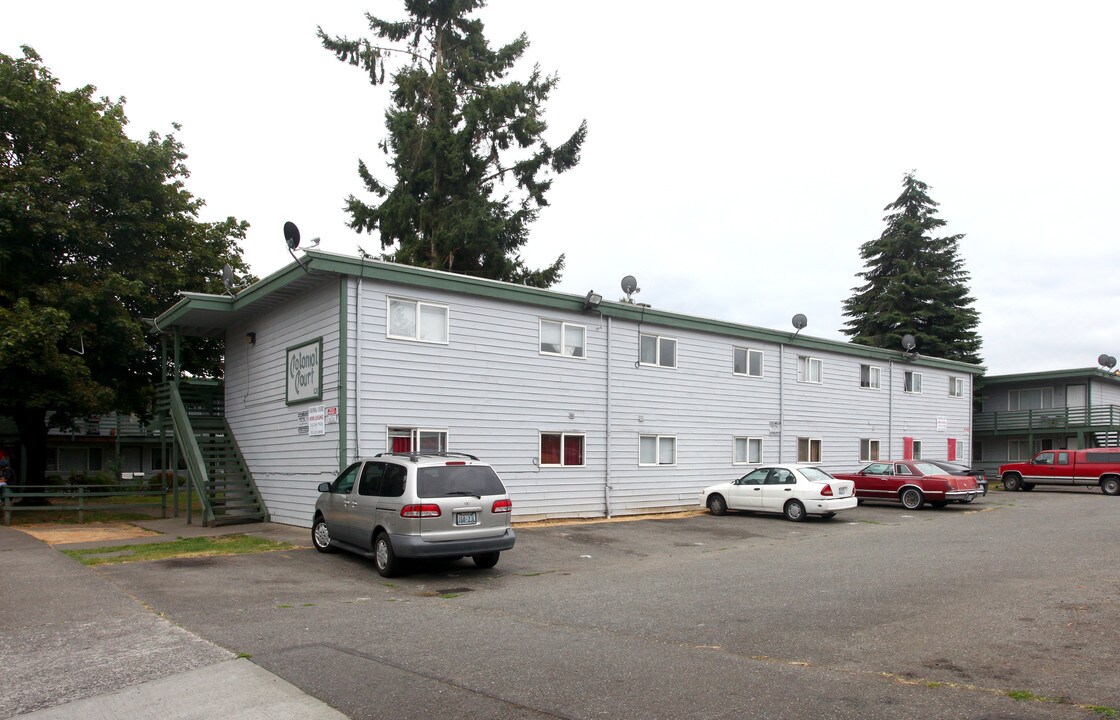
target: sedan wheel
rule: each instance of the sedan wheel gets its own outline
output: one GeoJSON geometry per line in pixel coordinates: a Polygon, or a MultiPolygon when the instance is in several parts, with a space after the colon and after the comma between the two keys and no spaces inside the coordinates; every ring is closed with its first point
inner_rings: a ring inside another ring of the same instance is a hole
{"type": "Polygon", "coordinates": [[[376,537],[374,545],[374,557],[376,569],[381,576],[386,577],[392,577],[396,575],[399,569],[399,562],[396,557],[389,539],[386,533],[382,532],[376,537]]]}
{"type": "Polygon", "coordinates": [[[727,510],[726,502],[722,496],[714,493],[708,500],[707,506],[711,514],[717,516],[721,516],[726,514],[727,510]]]}
{"type": "Polygon", "coordinates": [[[1120,495],[1120,479],[1113,477],[1108,477],[1101,481],[1101,489],[1104,494],[1113,496],[1120,495]]]}
{"type": "Polygon", "coordinates": [[[806,513],[803,504],[799,501],[795,500],[791,500],[784,506],[784,515],[787,520],[797,522],[804,521],[806,513]]]}
{"type": "Polygon", "coordinates": [[[330,553],[335,551],[335,548],[330,545],[330,532],[324,519],[320,517],[315,520],[312,531],[312,538],[315,549],[324,553],[330,553]]]}
{"type": "Polygon", "coordinates": [[[902,505],[909,510],[918,510],[924,505],[924,497],[921,491],[915,488],[907,488],[901,492],[900,498],[902,505]]]}

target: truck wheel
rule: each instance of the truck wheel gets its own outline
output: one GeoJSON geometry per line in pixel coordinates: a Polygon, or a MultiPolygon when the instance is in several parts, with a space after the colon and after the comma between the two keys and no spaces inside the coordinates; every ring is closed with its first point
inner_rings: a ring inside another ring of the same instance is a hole
{"type": "Polygon", "coordinates": [[[900,494],[900,499],[903,506],[909,510],[918,510],[924,505],[924,496],[922,492],[916,488],[906,488],[900,494]]]}
{"type": "Polygon", "coordinates": [[[1030,491],[1034,489],[1035,485],[1031,483],[1021,481],[1020,486],[1023,491],[1030,491]]]}
{"type": "Polygon", "coordinates": [[[1109,476],[1102,479],[1100,483],[1101,489],[1104,494],[1113,496],[1120,495],[1120,479],[1115,476],[1109,476]]]}
{"type": "Polygon", "coordinates": [[[1004,476],[1003,481],[1004,488],[1009,491],[1015,491],[1020,490],[1021,478],[1017,475],[1012,475],[1011,474],[1004,476]]]}

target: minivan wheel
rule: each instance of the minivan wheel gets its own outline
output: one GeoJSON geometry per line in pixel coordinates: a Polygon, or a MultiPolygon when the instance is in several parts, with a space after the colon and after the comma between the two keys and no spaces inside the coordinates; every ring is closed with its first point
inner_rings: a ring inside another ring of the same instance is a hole
{"type": "Polygon", "coordinates": [[[1104,494],[1113,496],[1120,495],[1120,479],[1114,476],[1110,476],[1103,479],[1100,484],[1102,491],[1104,494]]]}
{"type": "Polygon", "coordinates": [[[915,488],[907,488],[901,492],[900,498],[902,505],[909,510],[918,510],[924,505],[924,497],[921,491],[915,488]]]}
{"type": "Polygon", "coordinates": [[[386,533],[382,532],[377,535],[374,544],[374,557],[376,569],[381,576],[386,577],[392,577],[396,575],[399,569],[399,562],[394,552],[390,541],[386,533]]]}
{"type": "Polygon", "coordinates": [[[475,565],[480,568],[485,569],[493,568],[498,562],[500,557],[500,551],[496,551],[494,552],[484,553],[471,556],[475,565]]]}
{"type": "Polygon", "coordinates": [[[320,552],[329,553],[336,551],[334,547],[330,545],[330,534],[327,525],[322,517],[317,517],[313,525],[312,532],[312,539],[315,549],[320,552]]]}

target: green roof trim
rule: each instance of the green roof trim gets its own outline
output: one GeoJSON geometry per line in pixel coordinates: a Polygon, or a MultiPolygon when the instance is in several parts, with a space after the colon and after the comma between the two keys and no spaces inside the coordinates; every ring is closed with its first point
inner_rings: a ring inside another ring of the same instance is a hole
{"type": "MultiPolygon", "coordinates": [[[[184,293],[183,299],[156,319],[157,328],[167,328],[183,322],[192,309],[231,312],[246,310],[259,300],[309,275],[326,274],[346,275],[406,286],[419,287],[579,313],[584,312],[583,296],[377,260],[369,260],[315,250],[306,250],[302,263],[294,262],[240,292],[234,297],[184,293]]],[[[919,356],[907,362],[902,352],[872,347],[671,312],[640,305],[604,300],[594,312],[610,317],[666,328],[710,333],[742,341],[760,341],[812,350],[835,352],[885,362],[894,360],[917,366],[933,367],[980,376],[985,367],[962,362],[919,356]]]]}
{"type": "Polygon", "coordinates": [[[1014,384],[1091,378],[1114,382],[1120,382],[1120,377],[1115,372],[1102,370],[1094,367],[1086,368],[999,375],[983,376],[984,387],[1003,384],[1014,384]]]}

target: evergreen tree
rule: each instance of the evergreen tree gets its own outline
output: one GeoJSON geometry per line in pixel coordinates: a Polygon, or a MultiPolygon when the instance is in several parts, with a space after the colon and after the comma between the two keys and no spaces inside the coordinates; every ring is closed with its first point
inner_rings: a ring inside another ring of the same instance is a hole
{"type": "Polygon", "coordinates": [[[551,186],[552,176],[575,167],[586,132],[586,121],[566,140],[554,148],[542,138],[547,129],[542,108],[558,80],[556,74],[544,76],[536,66],[525,81],[505,79],[530,44],[525,35],[494,51],[483,35],[483,23],[467,16],[485,5],[484,0],[406,0],[407,20],[392,23],[366,14],[376,40],[330,37],[319,27],[321,43],[341,60],[365,69],[373,85],[385,84],[387,64],[398,58],[404,61],[391,72],[392,106],[386,113],[387,138],[378,147],[392,157],[389,164],[397,180],[391,188],[377,179],[362,160],[358,171],[366,189],[382,200],[370,205],[351,195],[346,204],[354,230],[379,233],[382,250],[394,249],[382,257],[402,263],[548,288],[559,279],[565,256],[543,269],[528,269],[518,254],[551,186]]]}
{"type": "MultiPolygon", "coordinates": [[[[220,270],[224,262],[245,271],[238,244],[247,226],[231,217],[221,223],[199,223],[197,215],[202,203],[183,188],[186,154],[174,136],[152,133],[141,143],[127,137],[123,100],[94,99],[92,85],[64,92],[34,50],[24,46],[22,59],[0,54],[0,415],[13,418],[27,454],[26,477],[31,484],[40,483],[45,469],[47,429],[69,427],[78,418],[115,411],[144,414],[161,374],[158,338],[146,332],[142,319],[154,317],[174,303],[182,290],[221,292],[220,270]]],[[[199,375],[221,373],[220,343],[186,343],[182,356],[184,368],[199,375]]]]}
{"type": "Polygon", "coordinates": [[[969,275],[959,255],[958,243],[965,236],[934,237],[934,233],[946,223],[936,215],[937,204],[927,195],[928,186],[910,173],[904,177],[902,194],[884,210],[889,213],[884,219],[887,226],[879,238],[862,244],[860,251],[866,269],[857,275],[866,281],[844,304],[844,315],[849,318],[843,331],[856,343],[880,348],[901,349],[901,336],[911,334],[915,337],[918,353],[929,356],[979,364],[980,339],[976,332],[979,319],[968,290],[969,275]]]}

